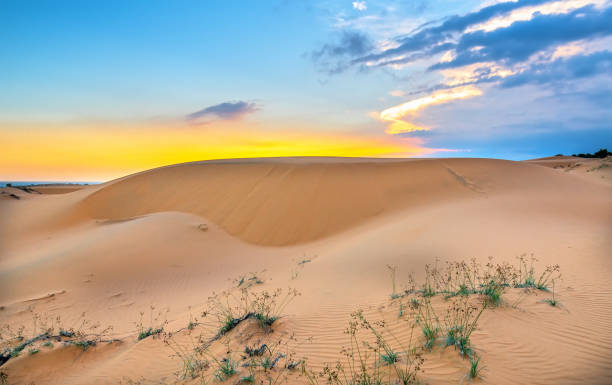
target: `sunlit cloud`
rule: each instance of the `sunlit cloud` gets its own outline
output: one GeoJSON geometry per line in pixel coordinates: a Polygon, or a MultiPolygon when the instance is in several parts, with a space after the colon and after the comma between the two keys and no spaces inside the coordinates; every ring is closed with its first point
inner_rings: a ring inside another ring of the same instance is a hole
{"type": "Polygon", "coordinates": [[[555,60],[559,58],[564,58],[577,55],[586,51],[584,46],[574,42],[564,45],[558,46],[553,53],[551,59],[555,60]]]}
{"type": "Polygon", "coordinates": [[[545,15],[564,14],[588,5],[593,5],[600,8],[611,2],[608,0],[563,0],[538,5],[519,8],[507,14],[492,18],[482,23],[476,24],[466,29],[465,33],[470,33],[476,31],[482,31],[489,32],[500,28],[504,28],[509,26],[516,22],[523,21],[529,21],[537,14],[545,15]]]}
{"type": "Polygon", "coordinates": [[[405,95],[405,92],[401,90],[392,90],[388,93],[392,96],[397,97],[401,97],[405,95]]]}
{"type": "Polygon", "coordinates": [[[492,79],[502,79],[517,73],[517,70],[506,68],[493,62],[487,63],[477,63],[457,68],[453,68],[439,71],[444,77],[443,84],[448,87],[455,87],[463,85],[471,84],[492,79]]]}
{"type": "Polygon", "coordinates": [[[454,52],[455,51],[450,50],[448,51],[446,51],[440,59],[440,62],[444,63],[453,61],[454,60],[456,56],[454,52]]]}
{"type": "Polygon", "coordinates": [[[423,109],[430,106],[447,103],[456,100],[469,98],[481,95],[483,91],[471,85],[469,86],[459,87],[437,91],[429,95],[409,101],[399,105],[383,110],[379,115],[380,119],[390,123],[386,131],[389,134],[394,134],[417,131],[429,130],[428,127],[416,125],[405,120],[407,118],[414,118],[423,109]]]}
{"type": "Polygon", "coordinates": [[[424,126],[420,126],[406,121],[400,120],[393,120],[388,126],[385,130],[385,134],[393,135],[410,132],[422,131],[426,131],[431,128],[424,126]]]}

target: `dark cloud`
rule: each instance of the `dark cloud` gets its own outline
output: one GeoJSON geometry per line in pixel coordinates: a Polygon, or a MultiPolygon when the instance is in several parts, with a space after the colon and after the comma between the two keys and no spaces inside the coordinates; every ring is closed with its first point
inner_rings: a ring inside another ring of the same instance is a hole
{"type": "Polygon", "coordinates": [[[484,22],[494,17],[502,15],[522,7],[538,5],[553,0],[523,0],[514,2],[510,1],[496,4],[462,16],[456,15],[445,19],[440,25],[434,26],[428,26],[432,23],[425,24],[413,34],[406,36],[397,38],[398,47],[374,54],[366,55],[355,59],[352,63],[362,63],[370,61],[385,61],[399,55],[431,55],[441,51],[439,45],[445,45],[444,49],[449,49],[448,40],[454,37],[456,33],[461,33],[471,26],[477,24],[484,22]]]}
{"type": "Polygon", "coordinates": [[[354,31],[343,31],[338,42],[333,44],[326,44],[319,50],[312,53],[313,59],[318,59],[324,56],[336,57],[341,56],[348,56],[353,57],[363,55],[370,51],[373,47],[373,46],[369,38],[363,33],[354,31]]]}
{"type": "Polygon", "coordinates": [[[538,84],[557,83],[567,80],[571,80],[593,76],[600,74],[612,74],[612,52],[606,50],[586,55],[578,55],[563,59],[558,59],[550,63],[532,65],[529,69],[516,75],[504,78],[500,84],[504,87],[513,87],[528,84],[538,84]]]}
{"type": "Polygon", "coordinates": [[[257,104],[243,101],[234,101],[232,102],[226,102],[210,106],[190,114],[186,116],[186,119],[192,121],[196,120],[201,121],[228,120],[239,119],[246,115],[254,112],[258,110],[257,104]]]}
{"type": "Polygon", "coordinates": [[[341,72],[347,69],[351,64],[350,60],[355,57],[362,56],[373,49],[373,45],[368,36],[362,33],[354,31],[343,31],[336,43],[326,44],[320,49],[311,53],[311,57],[318,66],[321,71],[333,74],[341,72]]]}
{"type": "MultiPolygon", "coordinates": [[[[411,34],[395,38],[397,47],[372,54],[372,45],[366,36],[357,32],[345,32],[338,43],[325,45],[312,56],[319,61],[319,65],[328,73],[341,72],[352,66],[364,68],[366,62],[375,62],[377,67],[410,63],[422,59],[433,58],[445,51],[453,51],[455,55],[452,60],[435,64],[429,67],[429,71],[454,68],[477,63],[493,62],[506,66],[525,62],[536,54],[567,43],[612,35],[612,7],[599,9],[591,5],[566,13],[545,15],[537,13],[529,20],[515,22],[506,27],[485,31],[464,32],[470,27],[510,13],[516,9],[548,3],[556,0],[520,0],[515,2],[509,1],[489,6],[462,16],[456,15],[437,23],[425,23],[411,34]]],[[[595,75],[609,69],[609,52],[595,55],[532,65],[525,71],[503,80],[502,85],[508,87],[528,83],[545,83],[595,75]]],[[[500,81],[485,68],[477,70],[478,79],[474,83],[500,81]]]]}
{"type": "Polygon", "coordinates": [[[498,83],[504,88],[510,88],[528,84],[539,84],[556,85],[563,84],[569,81],[605,74],[612,75],[612,51],[605,50],[583,55],[578,54],[570,57],[560,58],[550,62],[536,62],[516,74],[504,77],[495,76],[490,67],[482,67],[474,70],[474,80],[459,84],[453,84],[453,86],[439,85],[427,89],[421,92],[430,92],[441,89],[485,83],[498,83]]]}
{"type": "Polygon", "coordinates": [[[605,36],[612,34],[612,7],[601,11],[592,6],[587,6],[565,14],[554,14],[548,15],[536,14],[531,20],[516,22],[505,28],[501,28],[491,31],[478,31],[462,35],[455,48],[455,57],[452,61],[435,64],[429,68],[433,70],[458,67],[481,62],[503,62],[509,64],[525,61],[534,54],[554,46],[574,41],[605,36]]]}

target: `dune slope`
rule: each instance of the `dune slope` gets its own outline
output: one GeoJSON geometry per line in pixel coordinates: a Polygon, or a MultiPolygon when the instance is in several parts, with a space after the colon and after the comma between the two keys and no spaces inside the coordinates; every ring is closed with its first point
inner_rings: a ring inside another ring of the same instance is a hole
{"type": "Polygon", "coordinates": [[[495,160],[466,160],[352,161],[333,159],[307,159],[251,161],[203,162],[162,168],[128,177],[100,189],[85,199],[79,209],[94,218],[118,220],[163,211],[177,211],[195,214],[210,219],[230,234],[250,243],[277,246],[308,242],[340,232],[376,216],[400,210],[466,198],[484,197],[488,194],[508,193],[520,189],[524,193],[543,190],[552,192],[558,188],[569,188],[565,180],[556,178],[545,170],[515,162],[495,160]]]}

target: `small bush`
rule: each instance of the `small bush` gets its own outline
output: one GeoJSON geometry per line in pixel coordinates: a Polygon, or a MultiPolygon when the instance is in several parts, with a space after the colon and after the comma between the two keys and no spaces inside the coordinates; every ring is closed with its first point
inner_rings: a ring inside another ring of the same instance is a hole
{"type": "Polygon", "coordinates": [[[482,293],[486,298],[487,303],[494,306],[498,306],[501,302],[501,297],[504,290],[504,285],[492,279],[487,283],[483,286],[482,293]]]}
{"type": "Polygon", "coordinates": [[[281,316],[285,308],[299,293],[295,289],[290,289],[284,293],[282,289],[278,289],[272,292],[264,291],[253,294],[246,287],[239,290],[239,295],[233,291],[226,291],[219,294],[216,294],[209,298],[209,309],[208,313],[212,315],[217,319],[220,326],[216,338],[217,339],[229,332],[242,322],[248,319],[252,319],[256,320],[260,327],[267,332],[271,331],[271,327],[281,316]]]}
{"type": "Polygon", "coordinates": [[[228,356],[217,362],[218,367],[215,373],[215,378],[219,381],[223,382],[232,376],[236,373],[236,364],[231,358],[231,356],[228,351],[228,356]]]}
{"type": "Polygon", "coordinates": [[[445,318],[446,340],[446,346],[453,346],[460,351],[461,356],[471,356],[472,350],[470,339],[471,334],[476,328],[479,319],[486,307],[486,302],[480,307],[472,305],[467,297],[454,301],[448,310],[445,318]]]}

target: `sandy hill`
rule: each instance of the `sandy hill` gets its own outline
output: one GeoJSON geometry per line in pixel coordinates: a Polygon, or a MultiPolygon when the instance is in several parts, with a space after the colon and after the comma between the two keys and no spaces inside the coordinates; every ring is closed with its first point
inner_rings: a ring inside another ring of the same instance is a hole
{"type": "Polygon", "coordinates": [[[266,245],[287,245],[311,241],[340,232],[374,217],[405,209],[416,208],[451,201],[510,193],[519,189],[524,193],[550,193],[581,189],[563,178],[556,178],[546,170],[517,162],[481,159],[411,160],[380,160],[376,161],[316,158],[292,159],[239,160],[193,163],[156,169],[119,180],[103,187],[84,199],[80,208],[91,218],[118,220],[164,211],[178,211],[202,216],[216,223],[229,233],[251,243],[266,245]]]}
{"type": "MultiPolygon", "coordinates": [[[[484,312],[472,341],[484,364],[483,381],[497,384],[610,383],[612,379],[612,292],[610,288],[612,232],[612,194],[607,160],[545,159],[522,162],[488,159],[271,158],[197,162],[159,168],[62,194],[21,194],[23,199],[0,199],[0,325],[24,326],[27,336],[35,334],[34,326],[61,316],[63,325],[81,325],[83,318],[114,327],[111,336],[123,342],[99,345],[86,351],[56,343],[53,347],[38,346],[37,354],[24,353],[0,366],[12,383],[63,384],[116,383],[129,379],[143,383],[174,383],[180,362],[159,338],[136,339],[141,311],[148,326],[161,310],[166,330],[180,330],[206,307],[208,297],[232,286],[234,278],[258,276],[263,282],[256,287],[268,290],[291,287],[302,293],[287,306],[273,336],[294,336],[299,341],[291,349],[316,369],[341,357],[340,348],[348,343],[344,332],[352,311],[363,308],[369,317],[387,319],[400,340],[411,336],[398,319],[398,302],[388,300],[392,287],[388,265],[396,268],[397,287],[407,287],[411,271],[417,281],[424,278],[425,264],[443,266],[446,261],[474,260],[485,265],[493,255],[496,261],[516,264],[516,255],[534,253],[538,272],[548,265],[560,264],[563,272],[555,291],[563,307],[554,308],[542,302],[552,293],[535,290],[527,295],[518,289],[508,289],[504,305],[484,312]]],[[[438,346],[426,355],[424,382],[432,384],[467,383],[466,372],[469,362],[452,349],[438,346]]],[[[257,334],[256,326],[244,324],[228,335],[236,351],[270,336],[257,334]]],[[[292,375],[290,383],[304,383],[305,379],[292,375]]],[[[222,343],[215,343],[210,349],[224,350],[222,343]]],[[[187,341],[186,331],[176,334],[187,341]]]]}

